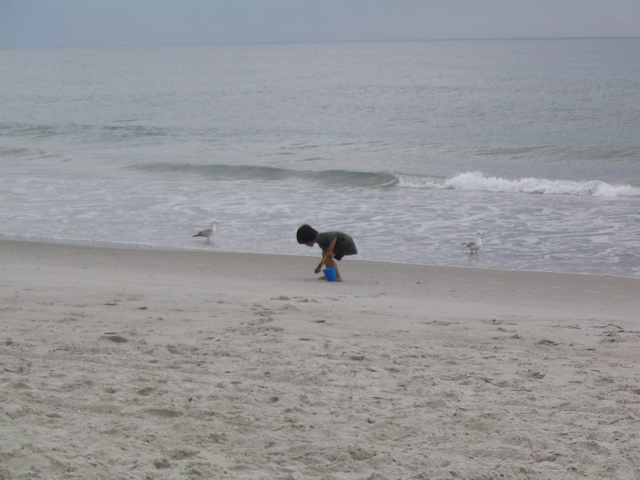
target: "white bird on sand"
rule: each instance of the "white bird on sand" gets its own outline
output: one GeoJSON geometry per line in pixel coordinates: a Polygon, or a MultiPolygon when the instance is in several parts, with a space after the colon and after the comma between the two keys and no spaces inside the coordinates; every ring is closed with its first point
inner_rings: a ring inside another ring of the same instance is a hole
{"type": "Polygon", "coordinates": [[[193,235],[193,237],[204,237],[208,240],[206,241],[209,242],[212,235],[216,233],[217,229],[217,222],[213,221],[212,223],[211,221],[210,227],[198,232],[197,234],[193,235]]]}
{"type": "Polygon", "coordinates": [[[471,255],[476,254],[477,256],[479,250],[482,246],[483,245],[482,238],[484,234],[480,232],[477,232],[475,237],[475,241],[471,242],[462,243],[462,245],[464,245],[468,247],[471,255]]]}

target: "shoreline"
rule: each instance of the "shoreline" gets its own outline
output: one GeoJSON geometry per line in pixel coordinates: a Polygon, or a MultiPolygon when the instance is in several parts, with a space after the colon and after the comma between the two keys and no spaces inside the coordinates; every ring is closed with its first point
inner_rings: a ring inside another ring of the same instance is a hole
{"type": "Polygon", "coordinates": [[[316,257],[210,252],[142,250],[0,240],[1,335],[0,340],[0,478],[63,479],[133,478],[308,479],[363,480],[393,478],[614,478],[635,480],[640,473],[640,450],[635,432],[640,401],[640,329],[638,325],[640,278],[505,271],[342,260],[343,284],[318,281],[313,273],[316,257]]]}
{"type": "MultiPolygon", "coordinates": [[[[295,254],[252,252],[219,250],[206,250],[202,248],[170,247],[136,244],[113,244],[106,242],[59,240],[32,239],[0,234],[0,243],[5,242],[30,243],[76,247],[122,250],[196,253],[238,255],[255,255],[310,258],[317,258],[318,250],[314,249],[312,254],[295,254]]],[[[347,259],[351,261],[395,265],[407,265],[428,268],[447,268],[469,270],[480,270],[502,272],[517,272],[562,275],[574,275],[621,278],[640,280],[640,277],[599,273],[569,272],[560,272],[545,270],[516,270],[485,268],[480,268],[472,266],[455,266],[431,264],[408,263],[379,260],[371,260],[356,257],[347,259]]]]}

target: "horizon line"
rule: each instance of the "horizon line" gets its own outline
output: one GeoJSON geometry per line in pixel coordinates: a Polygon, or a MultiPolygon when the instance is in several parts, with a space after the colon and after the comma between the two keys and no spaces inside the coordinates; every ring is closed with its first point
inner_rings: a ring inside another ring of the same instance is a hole
{"type": "Polygon", "coordinates": [[[152,47],[191,46],[224,46],[257,45],[276,45],[338,43],[363,43],[408,42],[453,42],[476,41],[521,41],[544,40],[610,40],[633,39],[640,39],[640,36],[586,36],[582,37],[513,37],[449,38],[407,39],[344,40],[312,40],[290,41],[266,41],[244,42],[235,42],[171,43],[146,43],[79,45],[35,46],[14,47],[6,46],[7,47],[0,46],[0,50],[31,50],[42,49],[107,48],[152,47]]]}

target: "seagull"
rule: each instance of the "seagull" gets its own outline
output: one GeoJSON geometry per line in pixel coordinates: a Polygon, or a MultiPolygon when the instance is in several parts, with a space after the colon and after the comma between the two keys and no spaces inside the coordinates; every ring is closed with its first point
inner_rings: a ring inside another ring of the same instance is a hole
{"type": "Polygon", "coordinates": [[[208,243],[210,241],[210,237],[217,231],[217,222],[213,221],[212,223],[211,221],[210,227],[198,232],[197,234],[193,235],[193,237],[205,237],[208,243]]]}
{"type": "Polygon", "coordinates": [[[468,247],[471,255],[476,254],[477,256],[479,250],[482,246],[483,245],[482,238],[484,234],[480,232],[477,232],[475,237],[475,241],[471,242],[463,243],[460,245],[464,245],[468,247]]]}

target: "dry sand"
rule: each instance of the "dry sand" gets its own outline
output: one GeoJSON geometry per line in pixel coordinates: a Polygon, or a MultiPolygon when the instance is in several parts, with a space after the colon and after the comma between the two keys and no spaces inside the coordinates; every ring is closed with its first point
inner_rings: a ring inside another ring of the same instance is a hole
{"type": "Polygon", "coordinates": [[[327,480],[440,479],[640,479],[640,279],[595,276],[430,267],[346,260],[341,263],[344,284],[317,281],[312,273],[318,258],[201,252],[173,252],[98,248],[0,241],[0,479],[323,479],[327,480]]]}

